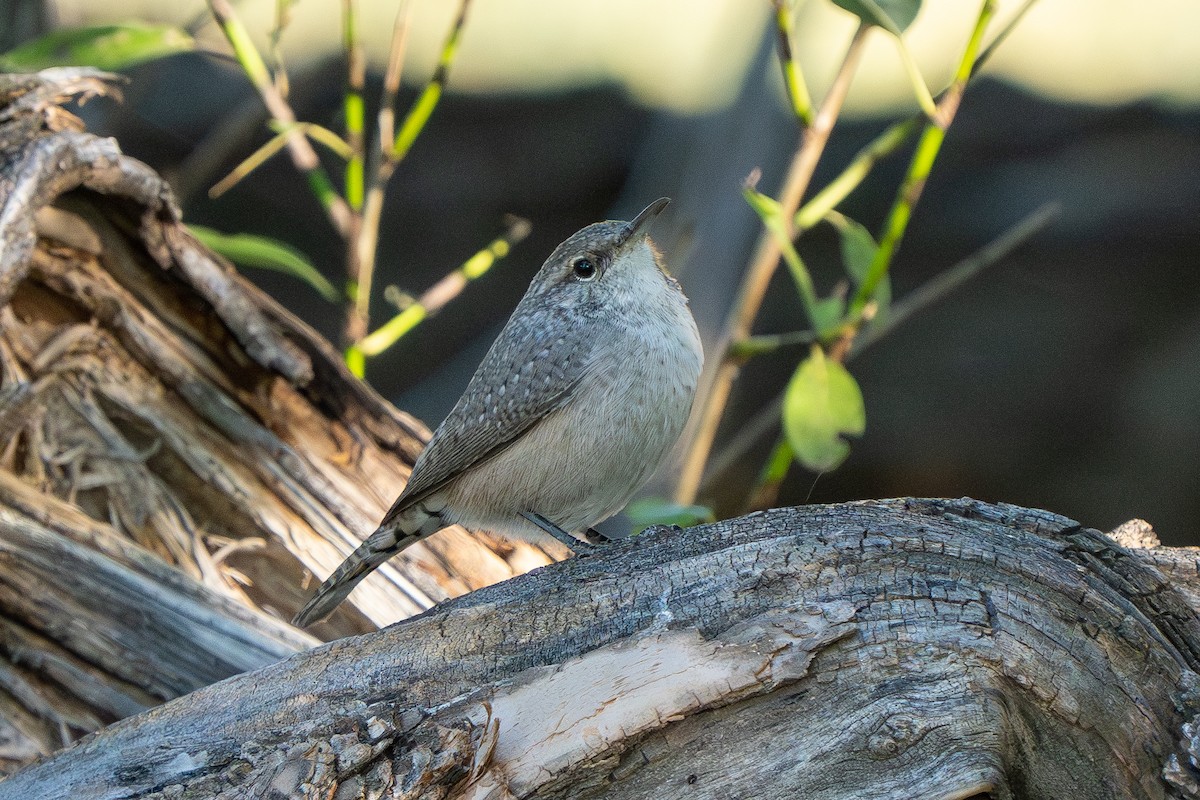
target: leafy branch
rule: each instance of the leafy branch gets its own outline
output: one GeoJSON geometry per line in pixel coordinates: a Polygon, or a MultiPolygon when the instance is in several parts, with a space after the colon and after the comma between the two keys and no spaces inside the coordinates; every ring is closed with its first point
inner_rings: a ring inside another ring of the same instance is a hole
{"type": "MultiPolygon", "coordinates": [[[[396,107],[411,10],[403,1],[397,14],[379,106],[377,124],[368,144],[365,92],[365,59],[358,31],[358,0],[342,0],[342,40],[347,66],[342,106],[345,126],[345,138],[319,125],[298,121],[286,97],[286,78],[278,45],[287,14],[282,6],[271,39],[277,71],[272,74],[229,0],[208,0],[210,12],[222,29],[236,59],[266,105],[276,135],[213,187],[214,196],[228,190],[285,147],[346,245],[346,320],[344,335],[348,365],[357,376],[365,373],[366,359],[381,352],[456,296],[470,281],[487,271],[477,269],[478,257],[440,283],[435,302],[415,302],[375,331],[370,329],[370,307],[375,279],[376,254],[386,188],[398,164],[408,155],[440,101],[459,48],[471,0],[462,0],[432,74],[395,131],[396,107]],[[337,191],[309,141],[322,144],[344,164],[341,192],[337,191]],[[469,275],[467,280],[449,279],[469,275]]],[[[522,222],[483,250],[492,262],[506,254],[511,246],[523,238],[527,223],[522,222]]],[[[231,257],[260,267],[262,260],[246,259],[246,247],[232,247],[231,240],[207,233],[207,239],[231,257]]],[[[292,273],[314,285],[311,268],[300,269],[292,255],[275,254],[275,269],[287,263],[297,267],[292,273]]],[[[257,241],[255,251],[261,253],[262,243],[257,241]]]]}
{"type": "Polygon", "coordinates": [[[345,200],[339,195],[301,127],[297,125],[295,113],[276,84],[262,57],[253,43],[249,33],[228,0],[208,0],[210,11],[225,35],[239,64],[261,97],[273,120],[283,132],[288,150],[294,165],[306,176],[309,187],[320,203],[336,230],[345,237],[350,231],[352,212],[345,200]]]}
{"type": "Polygon", "coordinates": [[[920,9],[921,0],[832,0],[859,18],[859,25],[828,94],[815,115],[806,114],[807,91],[797,84],[803,80],[791,46],[793,27],[789,10],[782,1],[775,4],[779,51],[789,102],[804,131],[778,200],[757,192],[758,173],[752,174],[742,192],[763,223],[763,231],[718,345],[716,374],[700,404],[699,424],[689,446],[674,500],[682,506],[695,503],[719,424],[741,366],[749,359],[785,347],[806,346],[809,354],[798,364],[780,404],[772,409],[770,418],[785,431],[762,470],[751,504],[769,502],[794,460],[817,472],[835,468],[850,451],[844,435],[859,436],[865,429],[865,408],[858,385],[843,365],[859,341],[875,341],[898,321],[890,308],[889,270],[969,81],[1032,4],[1029,0],[985,51],[982,39],[995,12],[995,0],[983,0],[950,85],[934,100],[902,37],[920,9]],[[840,174],[801,205],[815,167],[822,154],[859,59],[867,33],[877,27],[894,36],[922,113],[891,125],[861,151],[840,174]],[[918,143],[877,242],[865,227],[835,210],[870,174],[878,162],[902,147],[916,135],[918,143]],[[843,264],[852,292],[848,301],[843,290],[822,298],[795,245],[795,239],[822,222],[832,225],[841,239],[843,264]],[[770,336],[750,335],[771,278],[781,259],[788,268],[811,329],[770,336]]]}
{"type": "MultiPolygon", "coordinates": [[[[705,464],[740,366],[740,360],[731,356],[733,344],[747,337],[783,251],[779,236],[768,228],[760,237],[750,264],[733,305],[717,355],[718,368],[705,398],[700,398],[701,412],[696,432],[690,444],[675,494],[676,500],[683,504],[692,504],[696,497],[705,464]]],[[[801,144],[790,165],[778,203],[780,214],[791,218],[809,184],[849,89],[850,84],[862,54],[870,26],[864,23],[856,30],[833,82],[811,125],[804,129],[801,144]]]]}

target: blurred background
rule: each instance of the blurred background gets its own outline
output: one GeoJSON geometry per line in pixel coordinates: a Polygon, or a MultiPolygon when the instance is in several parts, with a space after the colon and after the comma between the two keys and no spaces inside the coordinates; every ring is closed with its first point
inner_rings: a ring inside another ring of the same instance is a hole
{"type": "MultiPolygon", "coordinates": [[[[969,88],[892,270],[894,294],[901,299],[1050,200],[1062,204],[1059,219],[1016,252],[902,326],[849,365],[865,393],[868,428],[840,469],[819,478],[794,467],[778,500],[779,505],[904,495],[961,496],[1046,508],[1102,529],[1142,516],[1171,544],[1200,545],[1200,51],[1200,5],[1191,0],[1097,3],[1093,0],[1040,0],[969,88]]],[[[709,349],[716,341],[761,227],[739,191],[746,174],[761,167],[760,191],[775,192],[798,142],[798,126],[785,102],[767,0],[473,0],[445,97],[388,188],[376,281],[418,295],[503,231],[506,212],[530,219],[533,233],[444,310],[369,364],[367,378],[380,392],[434,427],[451,406],[543,259],[567,234],[598,219],[628,217],[657,196],[675,198],[654,234],[689,296],[709,349]]],[[[189,221],[225,231],[264,234],[293,244],[337,283],[345,262],[341,242],[286,156],[277,156],[223,197],[209,200],[207,189],[271,136],[262,103],[233,59],[188,52],[129,69],[124,104],[96,100],[83,109],[89,125],[172,180],[189,221]]],[[[786,383],[802,349],[753,361],[743,371],[724,421],[701,497],[724,515],[738,512],[779,432],[744,435],[786,383]]],[[[0,53],[51,29],[137,20],[186,26],[204,50],[229,53],[202,0],[7,0],[0,12],[0,53]]],[[[298,118],[340,130],[345,67],[338,0],[300,0],[280,41],[298,118]]],[[[876,30],[812,186],[818,190],[885,126],[917,109],[893,42],[876,30]]],[[[973,0],[927,0],[905,37],[933,91],[946,86],[979,7],[973,0]]],[[[826,0],[806,0],[798,12],[796,50],[817,101],[824,95],[856,22],[826,0]]],[[[400,103],[401,114],[429,78],[458,2],[414,0],[400,103]]],[[[374,115],[398,0],[361,0],[360,28],[368,61],[368,122],[374,115]]],[[[907,165],[910,148],[888,158],[840,209],[877,232],[907,165]]],[[[336,342],[341,332],[341,310],[288,276],[248,270],[254,280],[336,342]]],[[[755,332],[782,332],[805,327],[790,279],[780,270],[755,332]]],[[[836,236],[820,226],[800,244],[823,294],[840,278],[836,236]]],[[[235,5],[263,50],[275,19],[276,0],[246,0],[235,5]]],[[[1001,0],[995,29],[1021,4],[1001,0]]],[[[379,299],[371,316],[382,321],[395,311],[379,299]]],[[[650,490],[668,492],[670,473],[650,490]]]]}

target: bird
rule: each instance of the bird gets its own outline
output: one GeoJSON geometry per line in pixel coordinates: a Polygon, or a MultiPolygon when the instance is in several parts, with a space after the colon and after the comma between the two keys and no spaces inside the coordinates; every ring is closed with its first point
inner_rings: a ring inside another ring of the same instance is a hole
{"type": "Polygon", "coordinates": [[[666,271],[661,254],[647,234],[651,223],[671,201],[660,197],[631,220],[592,223],[564,240],[543,264],[456,403],[416,461],[405,487],[371,535],[328,577],[292,621],[302,628],[327,617],[364,577],[394,555],[440,529],[455,524],[534,543],[552,535],[579,554],[604,541],[591,527],[621,511],[671,453],[689,418],[703,364],[703,351],[697,327],[680,284],[666,271]]]}

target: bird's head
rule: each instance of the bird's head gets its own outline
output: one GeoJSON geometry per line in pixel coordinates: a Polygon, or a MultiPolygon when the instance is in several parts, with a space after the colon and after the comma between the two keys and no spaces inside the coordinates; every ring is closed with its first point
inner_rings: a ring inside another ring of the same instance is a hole
{"type": "Polygon", "coordinates": [[[571,236],[556,248],[534,278],[529,292],[544,296],[556,304],[581,309],[590,306],[599,308],[626,301],[638,292],[658,292],[664,286],[678,292],[677,284],[666,273],[659,253],[648,236],[650,224],[670,202],[668,198],[660,198],[649,205],[631,221],[607,221],[589,225],[571,236]]]}

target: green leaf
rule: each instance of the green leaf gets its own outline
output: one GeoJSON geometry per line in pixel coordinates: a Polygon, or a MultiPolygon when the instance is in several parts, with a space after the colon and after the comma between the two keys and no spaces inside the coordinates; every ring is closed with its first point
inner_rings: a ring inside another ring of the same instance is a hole
{"type": "MultiPolygon", "coordinates": [[[[827,218],[839,232],[842,258],[847,274],[856,287],[860,286],[869,273],[870,267],[878,249],[878,245],[869,231],[859,223],[834,211],[827,218]]],[[[890,279],[886,274],[876,287],[873,298],[878,308],[871,324],[877,324],[886,317],[891,303],[890,279]]]]}
{"type": "Polygon", "coordinates": [[[332,304],[343,300],[341,293],[316,268],[302,253],[286,244],[270,238],[247,234],[227,234],[202,226],[190,225],[190,230],[197,239],[210,249],[241,266],[272,270],[290,275],[307,283],[332,304]]]}
{"type": "Polygon", "coordinates": [[[638,500],[632,503],[625,509],[633,524],[633,533],[636,534],[653,525],[675,525],[681,527],[690,527],[698,524],[715,521],[715,516],[711,508],[699,505],[683,505],[661,498],[650,497],[638,500]]]}
{"type": "Polygon", "coordinates": [[[57,66],[91,66],[103,70],[118,70],[168,55],[196,50],[195,40],[179,27],[131,22],[122,24],[68,29],[54,31],[0,55],[0,68],[13,71],[31,71],[57,66]]]}
{"type": "Polygon", "coordinates": [[[846,309],[845,297],[832,296],[816,300],[813,309],[813,326],[819,337],[827,335],[841,325],[846,309]]]}
{"type": "Polygon", "coordinates": [[[865,408],[861,392],[855,380],[840,363],[826,358],[822,350],[815,345],[808,358],[798,367],[787,388],[783,412],[783,427],[798,461],[812,471],[823,472],[836,468],[849,455],[850,447],[841,435],[861,435],[865,429],[865,408]]]}
{"type": "Polygon", "coordinates": [[[782,206],[777,200],[756,190],[756,189],[748,185],[743,187],[743,194],[746,201],[761,219],[765,226],[773,232],[786,232],[786,228],[783,223],[782,216],[782,206]]]}
{"type": "Polygon", "coordinates": [[[867,274],[878,247],[878,245],[869,231],[859,223],[845,216],[835,212],[827,218],[839,233],[841,254],[847,274],[856,285],[860,284],[867,274]]]}
{"type": "Polygon", "coordinates": [[[913,22],[921,8],[921,0],[833,0],[834,4],[857,16],[866,23],[878,26],[898,36],[913,22]]]}
{"type": "Polygon", "coordinates": [[[792,242],[787,219],[783,213],[782,205],[775,199],[758,192],[750,182],[743,187],[743,196],[778,243],[783,257],[792,275],[806,313],[814,329],[819,332],[822,330],[819,320],[829,317],[829,307],[821,308],[811,276],[792,242]]]}
{"type": "Polygon", "coordinates": [[[882,28],[895,36],[904,67],[923,113],[932,120],[937,118],[936,104],[902,36],[903,32],[913,21],[920,10],[922,0],[832,0],[836,5],[859,17],[863,22],[882,28]]]}

